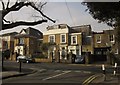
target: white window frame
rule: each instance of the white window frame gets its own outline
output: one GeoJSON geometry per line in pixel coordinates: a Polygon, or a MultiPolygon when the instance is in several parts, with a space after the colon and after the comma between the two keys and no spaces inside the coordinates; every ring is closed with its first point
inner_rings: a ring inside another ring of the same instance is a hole
{"type": "Polygon", "coordinates": [[[66,38],[66,34],[61,34],[60,37],[60,43],[65,43],[66,43],[66,38]],[[62,41],[62,35],[64,35],[65,37],[65,41],[63,42],[62,41]]]}
{"type": "Polygon", "coordinates": [[[115,52],[115,54],[118,54],[118,49],[116,49],[115,52]]]}
{"type": "Polygon", "coordinates": [[[77,44],[77,39],[77,35],[73,35],[72,37],[71,35],[71,44],[77,44]],[[75,37],[76,39],[76,43],[73,43],[73,37],[75,37]]]}
{"type": "Polygon", "coordinates": [[[96,37],[96,41],[97,43],[101,43],[101,36],[100,35],[96,37]],[[100,41],[98,41],[98,37],[100,37],[100,41]]]}
{"type": "Polygon", "coordinates": [[[19,38],[19,44],[25,44],[25,42],[24,38],[19,38]]]}
{"type": "Polygon", "coordinates": [[[114,42],[115,42],[115,38],[114,35],[110,35],[109,37],[110,38],[110,42],[114,42]],[[111,41],[111,37],[110,36],[112,36],[113,40],[111,41]]]}
{"type": "Polygon", "coordinates": [[[50,37],[53,36],[54,38],[54,42],[52,43],[55,43],[55,35],[49,35],[48,42],[50,42],[50,37]]]}

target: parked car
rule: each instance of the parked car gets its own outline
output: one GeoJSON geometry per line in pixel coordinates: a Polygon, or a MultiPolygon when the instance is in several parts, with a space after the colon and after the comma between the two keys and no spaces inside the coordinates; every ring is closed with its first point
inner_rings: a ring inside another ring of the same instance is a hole
{"type": "Polygon", "coordinates": [[[81,64],[84,63],[85,60],[83,56],[79,56],[81,57],[76,57],[75,59],[75,63],[76,63],[80,64],[81,62],[81,64]]]}
{"type": "Polygon", "coordinates": [[[35,62],[35,60],[33,58],[25,56],[18,56],[17,58],[17,62],[21,62],[19,61],[27,63],[35,62]]]}

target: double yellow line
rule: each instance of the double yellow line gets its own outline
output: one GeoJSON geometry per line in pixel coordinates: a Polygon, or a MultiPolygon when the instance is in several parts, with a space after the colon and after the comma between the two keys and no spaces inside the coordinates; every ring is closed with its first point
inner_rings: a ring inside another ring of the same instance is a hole
{"type": "Polygon", "coordinates": [[[83,85],[87,85],[91,83],[97,76],[98,75],[93,75],[91,76],[85,80],[82,84],[83,85]]]}

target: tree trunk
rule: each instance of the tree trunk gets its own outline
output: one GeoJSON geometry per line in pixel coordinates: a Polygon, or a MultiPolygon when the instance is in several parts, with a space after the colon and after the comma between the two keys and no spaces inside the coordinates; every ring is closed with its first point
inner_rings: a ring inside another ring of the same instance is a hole
{"type": "Polygon", "coordinates": [[[116,43],[117,41],[116,45],[117,43],[118,53],[118,54],[116,58],[118,59],[116,59],[117,61],[115,62],[119,63],[119,66],[120,64],[119,61],[120,63],[120,18],[118,18],[117,23],[117,25],[115,29],[116,43]]]}

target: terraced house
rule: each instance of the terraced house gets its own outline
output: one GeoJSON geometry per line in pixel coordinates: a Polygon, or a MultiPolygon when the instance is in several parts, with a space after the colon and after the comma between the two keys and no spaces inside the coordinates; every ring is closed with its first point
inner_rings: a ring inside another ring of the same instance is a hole
{"type": "Polygon", "coordinates": [[[109,57],[111,57],[106,55],[108,54],[106,53],[111,52],[115,55],[119,54],[118,53],[118,50],[117,45],[115,39],[115,34],[114,30],[103,30],[103,32],[93,32],[93,37],[94,47],[93,45],[94,49],[94,60],[97,61],[108,61],[109,63],[110,59],[109,57]]]}
{"type": "Polygon", "coordinates": [[[84,60],[84,63],[93,63],[99,61],[106,61],[110,63],[112,60],[112,62],[116,61],[112,58],[115,57],[118,55],[118,50],[117,43],[115,39],[115,34],[114,30],[103,30],[103,32],[93,32],[91,26],[89,25],[75,26],[71,27],[66,24],[59,24],[57,25],[49,26],[47,27],[47,31],[42,34],[41,32],[35,29],[30,27],[26,29],[23,29],[19,32],[21,33],[12,32],[14,33],[8,33],[0,36],[0,40],[4,42],[5,43],[0,43],[0,50],[3,51],[9,51],[9,55],[6,55],[6,57],[12,60],[16,60],[17,54],[19,55],[23,55],[31,57],[35,56],[36,58],[37,56],[36,62],[60,62],[75,63],[75,60],[81,58],[85,59],[84,60]],[[40,43],[49,43],[48,50],[45,50],[49,52],[44,52],[42,52],[46,55],[42,54],[41,56],[40,52],[42,48],[41,49],[40,43]],[[47,55],[46,53],[47,53],[49,54],[47,55]],[[107,55],[110,54],[112,55],[107,55]],[[39,56],[39,60],[38,58],[39,56]]]}
{"type": "Polygon", "coordinates": [[[22,29],[19,34],[15,35],[14,40],[14,49],[15,47],[14,51],[15,55],[14,56],[14,60],[16,60],[16,54],[21,55],[23,55],[31,57],[34,55],[36,55],[39,51],[40,47],[39,49],[39,44],[42,38],[43,38],[43,34],[39,31],[33,28],[30,27],[26,29],[22,29]]]}
{"type": "Polygon", "coordinates": [[[4,52],[4,58],[11,60],[12,60],[12,57],[14,53],[14,36],[19,33],[15,32],[10,32],[12,33],[8,33],[0,35],[0,50],[3,54],[4,52]]]}
{"type": "Polygon", "coordinates": [[[92,49],[91,45],[92,45],[90,41],[91,41],[91,27],[90,25],[86,25],[80,26],[70,27],[66,24],[58,24],[60,25],[49,26],[47,27],[47,31],[43,33],[43,43],[51,43],[52,45],[52,49],[51,47],[48,51],[48,58],[50,58],[56,62],[74,62],[74,59],[78,57],[81,57],[82,54],[85,54],[85,52],[89,52],[92,53],[92,49]],[[72,51],[73,56],[71,57],[70,58],[69,53],[71,53],[72,51]],[[85,46],[88,48],[83,47],[85,46]],[[52,54],[52,56],[49,55],[52,54]],[[84,39],[84,43],[83,41],[84,39]]]}

